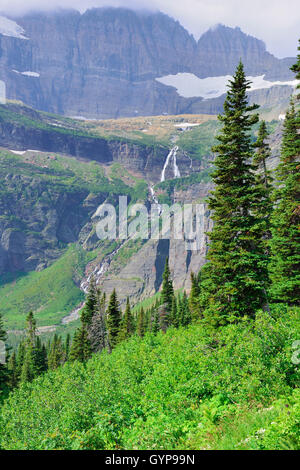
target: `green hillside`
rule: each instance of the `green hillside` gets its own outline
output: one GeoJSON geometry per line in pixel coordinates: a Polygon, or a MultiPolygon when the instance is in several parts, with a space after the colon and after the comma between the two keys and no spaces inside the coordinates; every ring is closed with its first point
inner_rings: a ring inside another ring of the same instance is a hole
{"type": "Polygon", "coordinates": [[[270,315],[263,313],[258,314],[256,320],[246,320],[236,325],[229,325],[218,330],[213,329],[202,321],[187,328],[169,329],[166,334],[160,333],[156,336],[148,334],[143,340],[136,336],[121,344],[110,354],[104,352],[97,354],[87,363],[69,363],[53,372],[49,372],[14,391],[3,406],[0,421],[0,436],[1,448],[12,449],[274,449],[282,448],[294,449],[299,446],[299,423],[300,419],[299,390],[293,390],[299,383],[298,366],[291,361],[293,341],[298,338],[299,310],[282,308],[270,315]]]}
{"type": "Polygon", "coordinates": [[[59,323],[63,316],[68,314],[74,308],[84,299],[84,295],[74,281],[79,279],[83,276],[85,267],[89,259],[89,255],[77,245],[71,245],[65,253],[65,254],[49,267],[40,272],[23,273],[15,280],[4,284],[0,289],[1,303],[0,312],[4,317],[8,329],[24,329],[24,324],[25,316],[30,310],[34,311],[39,322],[39,326],[52,325],[59,323]]]}

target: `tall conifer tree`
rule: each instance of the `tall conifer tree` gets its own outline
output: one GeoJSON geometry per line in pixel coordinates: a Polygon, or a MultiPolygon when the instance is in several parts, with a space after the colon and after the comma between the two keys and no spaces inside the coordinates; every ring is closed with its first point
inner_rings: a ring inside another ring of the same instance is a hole
{"type": "Polygon", "coordinates": [[[143,337],[145,335],[147,327],[146,322],[146,316],[143,308],[142,306],[139,312],[138,311],[137,322],[137,334],[141,337],[143,337]]]}
{"type": "Polygon", "coordinates": [[[129,297],[127,297],[125,312],[121,322],[120,329],[119,337],[119,341],[122,341],[127,339],[133,334],[134,330],[134,324],[133,317],[131,311],[129,299],[129,297]]]}
{"type": "Polygon", "coordinates": [[[15,351],[13,351],[9,359],[8,363],[9,379],[8,383],[11,390],[15,388],[18,384],[18,379],[17,366],[16,355],[15,351]]]}
{"type": "Polygon", "coordinates": [[[172,307],[172,302],[174,294],[173,286],[169,266],[169,261],[168,256],[166,259],[164,272],[163,275],[162,293],[161,294],[162,303],[165,304],[168,311],[170,314],[172,307]]]}
{"type": "Polygon", "coordinates": [[[220,143],[212,149],[216,152],[215,169],[212,177],[216,187],[209,197],[209,207],[212,211],[213,229],[209,234],[210,242],[208,257],[210,262],[205,268],[205,277],[206,305],[205,314],[215,326],[225,324],[230,320],[246,315],[253,316],[256,310],[262,307],[266,301],[267,260],[261,246],[261,239],[263,235],[264,224],[251,210],[258,205],[261,196],[256,186],[254,169],[251,162],[254,154],[250,133],[252,126],[258,122],[258,115],[253,113],[259,106],[248,106],[247,91],[250,87],[250,83],[246,78],[243,65],[240,61],[233,79],[229,83],[229,88],[224,105],[224,114],[218,117],[224,125],[217,139],[220,143]]]}
{"type": "Polygon", "coordinates": [[[191,290],[189,298],[189,307],[191,314],[192,319],[195,320],[199,319],[201,315],[200,310],[200,304],[199,300],[200,292],[200,288],[197,276],[193,273],[191,273],[191,290]]]}
{"type": "Polygon", "coordinates": [[[81,319],[82,323],[87,325],[91,323],[92,319],[93,316],[96,310],[97,300],[97,290],[95,280],[93,276],[91,276],[86,301],[81,313],[81,319]]]}
{"type": "Polygon", "coordinates": [[[69,358],[71,362],[73,361],[86,362],[91,356],[91,346],[88,337],[87,331],[85,325],[81,325],[81,327],[76,330],[74,336],[70,352],[69,358]]]}
{"type": "Polygon", "coordinates": [[[296,112],[293,101],[286,115],[284,126],[281,154],[281,160],[277,170],[278,188],[276,192],[276,197],[275,208],[271,219],[272,227],[271,253],[270,274],[272,283],[271,290],[272,299],[277,302],[283,302],[293,305],[300,303],[300,235],[299,231],[300,219],[300,183],[299,179],[300,169],[299,157],[300,155],[300,121],[299,117],[300,111],[296,112]]]}
{"type": "Polygon", "coordinates": [[[110,347],[113,348],[117,344],[118,340],[118,336],[120,328],[121,318],[121,314],[115,288],[110,297],[110,298],[107,310],[107,320],[108,338],[110,347]]]}
{"type": "Polygon", "coordinates": [[[108,339],[107,336],[107,331],[105,317],[105,294],[101,294],[100,290],[98,290],[97,295],[97,301],[94,313],[92,319],[90,323],[87,327],[89,342],[90,340],[91,348],[92,352],[99,352],[107,346],[108,339]]]}

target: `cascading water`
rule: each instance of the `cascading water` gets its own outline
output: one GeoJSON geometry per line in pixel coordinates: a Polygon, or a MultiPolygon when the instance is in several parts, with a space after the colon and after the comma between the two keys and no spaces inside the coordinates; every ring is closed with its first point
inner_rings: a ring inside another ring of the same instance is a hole
{"type": "Polygon", "coordinates": [[[179,169],[177,165],[177,160],[176,160],[178,148],[179,147],[175,147],[175,149],[173,153],[173,161],[174,177],[176,178],[180,178],[180,173],[179,169]]]}
{"type": "Polygon", "coordinates": [[[172,157],[173,160],[173,166],[174,178],[179,178],[180,176],[180,172],[178,167],[177,164],[176,158],[179,147],[177,146],[176,146],[172,148],[169,153],[164,164],[163,171],[162,169],[161,177],[160,181],[163,182],[165,181],[165,173],[168,166],[172,157]]]}

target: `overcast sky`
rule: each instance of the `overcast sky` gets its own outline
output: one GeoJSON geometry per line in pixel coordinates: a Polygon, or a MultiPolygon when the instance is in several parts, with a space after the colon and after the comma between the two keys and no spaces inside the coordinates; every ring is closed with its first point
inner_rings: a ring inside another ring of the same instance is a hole
{"type": "Polygon", "coordinates": [[[197,38],[206,30],[217,23],[221,23],[231,26],[240,26],[243,31],[264,40],[267,45],[267,49],[278,57],[295,56],[297,51],[297,43],[300,36],[300,0],[49,0],[0,0],[0,11],[12,14],[22,14],[31,9],[49,9],[49,2],[52,7],[76,8],[82,12],[88,8],[96,6],[119,6],[135,8],[145,8],[149,10],[160,10],[179,20],[183,26],[187,29],[197,38]]]}

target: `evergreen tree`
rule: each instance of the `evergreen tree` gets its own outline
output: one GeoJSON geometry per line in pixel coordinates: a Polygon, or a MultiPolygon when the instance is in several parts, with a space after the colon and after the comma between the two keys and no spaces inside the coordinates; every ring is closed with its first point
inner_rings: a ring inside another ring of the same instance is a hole
{"type": "Polygon", "coordinates": [[[270,171],[267,168],[267,160],[271,155],[271,150],[268,141],[269,135],[265,121],[262,121],[259,128],[258,137],[255,144],[256,152],[253,158],[253,164],[255,172],[256,186],[258,196],[256,203],[253,204],[252,209],[253,212],[265,225],[262,238],[266,253],[269,253],[268,241],[271,237],[270,224],[270,219],[273,208],[272,195],[272,186],[273,178],[270,171]]]}
{"type": "Polygon", "coordinates": [[[133,317],[131,311],[129,299],[129,297],[127,297],[125,312],[121,322],[120,330],[119,335],[119,341],[122,341],[128,339],[134,332],[134,324],[133,317]]]}
{"type": "Polygon", "coordinates": [[[261,172],[264,185],[266,189],[270,189],[272,180],[271,173],[267,168],[267,160],[271,155],[271,150],[268,142],[269,134],[267,130],[266,121],[261,121],[258,133],[258,137],[255,143],[256,153],[254,154],[253,161],[255,168],[256,169],[261,172]]]}
{"type": "Polygon", "coordinates": [[[38,356],[37,345],[38,345],[36,333],[36,321],[32,311],[30,311],[26,318],[26,338],[24,342],[23,360],[22,362],[20,376],[20,382],[23,383],[31,381],[39,374],[38,363],[38,356]]]}
{"type": "Polygon", "coordinates": [[[139,310],[137,318],[137,334],[141,337],[143,337],[145,335],[147,327],[146,326],[146,322],[145,313],[143,307],[139,310]]]}
{"type": "Polygon", "coordinates": [[[169,262],[168,257],[166,259],[164,271],[163,275],[163,279],[161,297],[161,306],[158,308],[160,321],[160,327],[164,333],[171,324],[172,306],[174,294],[173,285],[170,271],[169,266],[169,262]]]}
{"type": "Polygon", "coordinates": [[[172,309],[172,304],[174,293],[170,270],[169,267],[169,260],[167,256],[164,269],[163,278],[162,289],[161,298],[162,302],[166,307],[167,312],[170,314],[172,309]]]}
{"type": "Polygon", "coordinates": [[[90,323],[87,327],[89,342],[90,340],[91,348],[92,352],[99,352],[107,346],[107,340],[108,342],[107,334],[107,330],[105,320],[105,294],[101,295],[101,291],[97,291],[97,302],[94,314],[90,323]]]}
{"type": "Polygon", "coordinates": [[[151,328],[152,333],[156,335],[158,333],[160,329],[159,318],[159,314],[157,308],[155,309],[153,309],[153,317],[151,328]]]}
{"type": "Polygon", "coordinates": [[[46,371],[48,367],[48,363],[47,352],[45,347],[46,346],[41,343],[41,341],[39,337],[37,337],[34,351],[36,372],[38,376],[41,373],[46,371]]]}
{"type": "Polygon", "coordinates": [[[17,373],[18,381],[20,381],[22,368],[23,366],[25,354],[25,342],[26,341],[22,340],[19,345],[18,348],[16,361],[17,363],[17,373]]]}
{"type": "Polygon", "coordinates": [[[115,289],[114,289],[110,297],[110,298],[107,310],[107,320],[108,338],[109,344],[111,348],[115,347],[118,341],[118,336],[120,328],[121,318],[121,314],[120,310],[115,289]]]}
{"type": "Polygon", "coordinates": [[[9,377],[8,382],[9,387],[11,390],[15,388],[18,384],[18,375],[17,368],[16,353],[13,351],[9,359],[8,364],[9,377]]]}
{"type": "Polygon", "coordinates": [[[296,113],[293,101],[286,115],[284,125],[280,163],[277,169],[278,188],[275,194],[276,203],[271,220],[272,227],[270,275],[272,281],[271,294],[274,301],[287,303],[291,305],[299,305],[300,301],[300,237],[299,229],[300,221],[300,196],[299,173],[300,165],[299,161],[300,151],[300,121],[299,117],[300,111],[296,113]]]}
{"type": "Polygon", "coordinates": [[[191,273],[191,290],[189,298],[189,311],[190,309],[192,319],[195,320],[199,319],[201,315],[200,312],[200,302],[199,304],[200,288],[197,276],[196,277],[194,273],[191,273]]]}
{"type": "Polygon", "coordinates": [[[50,349],[48,355],[48,367],[51,371],[52,370],[56,369],[64,363],[65,359],[65,353],[61,338],[62,337],[59,337],[55,334],[52,342],[50,346],[50,349]]]}
{"type": "Polygon", "coordinates": [[[20,383],[24,384],[22,383],[30,382],[36,377],[37,373],[35,365],[35,359],[34,348],[31,343],[32,342],[27,342],[25,349],[24,359],[23,361],[20,378],[20,383]]]}
{"type": "Polygon", "coordinates": [[[91,348],[86,327],[85,325],[81,325],[81,327],[76,330],[73,340],[70,352],[70,361],[74,361],[85,362],[91,357],[91,348]]]}
{"type": "MultiPolygon", "coordinates": [[[[296,79],[300,80],[300,38],[299,40],[299,44],[298,49],[299,53],[297,57],[297,63],[292,66],[291,70],[296,73],[296,79]]],[[[300,99],[300,95],[298,95],[297,97],[298,101],[300,99]]],[[[297,88],[300,89],[300,84],[298,84],[297,88]]],[[[299,112],[298,114],[298,120],[299,118],[299,112]]]]}
{"type": "Polygon", "coordinates": [[[182,300],[182,314],[181,316],[182,320],[181,322],[182,326],[186,326],[190,324],[192,320],[191,313],[189,308],[189,304],[187,295],[185,291],[184,292],[182,300]]]}
{"type": "Polygon", "coordinates": [[[26,318],[26,332],[27,340],[31,345],[34,349],[36,342],[36,321],[35,319],[32,311],[30,311],[26,318]]]}
{"type": "Polygon", "coordinates": [[[85,304],[81,313],[81,322],[84,324],[89,325],[91,322],[94,314],[95,314],[97,303],[97,290],[95,280],[93,276],[92,276],[90,280],[89,287],[85,304]]]}
{"type": "Polygon", "coordinates": [[[70,348],[70,342],[71,340],[69,332],[66,337],[65,346],[64,348],[65,352],[65,361],[68,361],[69,360],[70,348]]]}
{"type": "Polygon", "coordinates": [[[211,261],[205,267],[205,287],[204,287],[206,302],[205,316],[215,325],[220,325],[244,315],[253,316],[256,310],[262,307],[266,301],[265,291],[267,279],[267,258],[262,249],[261,243],[264,227],[263,221],[252,212],[252,208],[258,205],[261,195],[256,186],[254,168],[251,162],[253,157],[254,151],[250,133],[252,125],[258,122],[258,115],[252,113],[258,106],[248,106],[247,91],[250,87],[250,83],[246,78],[242,62],[240,63],[233,78],[229,83],[229,88],[224,105],[224,115],[218,117],[223,124],[223,128],[217,139],[220,143],[212,149],[217,154],[213,176],[215,187],[209,198],[209,208],[213,211],[212,216],[214,223],[213,230],[209,233],[210,241],[209,250],[207,258],[211,261]]]}
{"type": "Polygon", "coordinates": [[[170,318],[170,326],[178,327],[177,307],[177,303],[175,295],[174,294],[172,301],[172,306],[170,318]]]}

